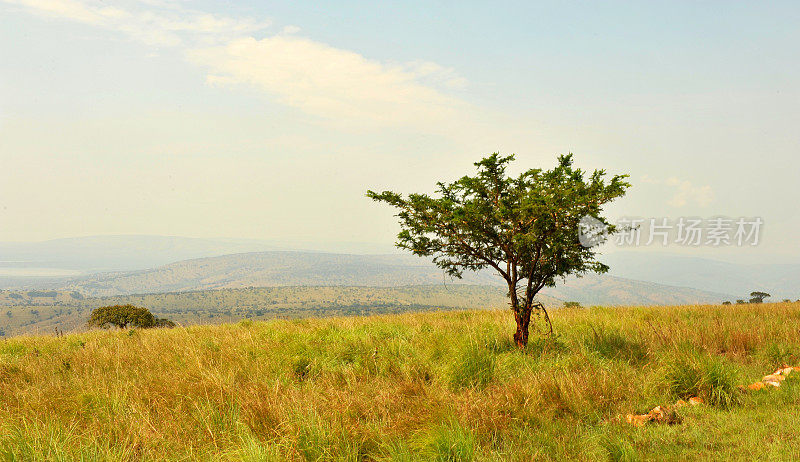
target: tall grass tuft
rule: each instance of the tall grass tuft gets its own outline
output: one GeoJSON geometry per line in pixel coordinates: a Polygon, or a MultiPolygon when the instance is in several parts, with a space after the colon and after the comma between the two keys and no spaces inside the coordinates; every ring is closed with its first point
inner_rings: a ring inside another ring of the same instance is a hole
{"type": "Polygon", "coordinates": [[[492,382],[495,373],[496,363],[496,359],[494,353],[487,346],[475,341],[467,341],[456,353],[449,372],[449,379],[450,385],[453,389],[474,388],[482,389],[492,382]]]}
{"type": "Polygon", "coordinates": [[[635,462],[641,460],[631,443],[622,436],[618,435],[606,435],[602,440],[602,447],[606,450],[609,462],[635,462]]]}
{"type": "Polygon", "coordinates": [[[602,330],[599,331],[593,328],[585,343],[589,350],[607,359],[617,359],[637,364],[642,362],[647,358],[648,352],[646,346],[640,341],[631,338],[629,334],[625,335],[618,331],[614,330],[610,331],[602,330]]]}
{"type": "Polygon", "coordinates": [[[470,462],[476,459],[476,439],[472,433],[455,420],[451,420],[438,428],[432,436],[429,447],[431,451],[432,459],[438,462],[470,462]]]}
{"type": "Polygon", "coordinates": [[[687,399],[694,396],[699,396],[711,405],[724,408],[740,403],[741,399],[740,393],[737,387],[738,381],[736,370],[722,359],[705,355],[694,354],[677,358],[667,369],[666,380],[670,391],[676,398],[687,399]]]}

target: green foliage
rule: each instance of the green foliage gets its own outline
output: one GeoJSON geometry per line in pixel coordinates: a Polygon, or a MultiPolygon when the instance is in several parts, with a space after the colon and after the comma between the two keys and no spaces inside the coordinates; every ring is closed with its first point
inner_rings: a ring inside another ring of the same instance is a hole
{"type": "Polygon", "coordinates": [[[149,310],[131,305],[115,305],[101,307],[93,310],[88,321],[88,325],[94,327],[102,327],[115,326],[119,328],[124,328],[128,326],[143,328],[148,328],[156,326],[156,319],[149,310]]]}
{"type": "Polygon", "coordinates": [[[772,296],[768,293],[760,291],[754,291],[750,293],[751,298],[749,299],[750,303],[763,303],[763,301],[767,298],[768,298],[772,296]]]}
{"type": "Polygon", "coordinates": [[[28,297],[33,297],[54,298],[59,295],[57,291],[40,291],[35,290],[27,292],[28,297]]]}
{"type": "Polygon", "coordinates": [[[313,376],[315,372],[315,366],[312,360],[305,354],[301,354],[292,359],[292,371],[297,380],[301,382],[313,376]]]}
{"type": "Polygon", "coordinates": [[[388,203],[397,209],[401,227],[396,246],[423,257],[433,257],[433,262],[453,277],[461,277],[464,271],[477,271],[488,267],[497,271],[507,283],[512,307],[518,327],[515,339],[520,346],[527,344],[528,326],[535,296],[544,286],[554,286],[557,280],[571,274],[608,271],[608,267],[596,260],[596,248],[583,246],[578,239],[580,220],[587,215],[608,226],[608,232],[615,230],[601,215],[603,206],[624,194],[630,184],[625,181],[626,175],[614,176],[606,182],[604,170],[596,170],[586,178],[582,170],[573,168],[572,154],[559,157],[557,166],[551,170],[530,169],[516,177],[506,176],[506,167],[514,159],[513,155],[504,157],[495,153],[475,164],[478,173],[474,176],[465,176],[452,183],[438,183],[436,197],[425,194],[410,194],[406,197],[392,191],[376,192],[369,190],[366,195],[376,201],[388,203]]]}
{"type": "Polygon", "coordinates": [[[152,327],[163,328],[172,328],[176,327],[176,323],[168,319],[164,318],[155,318],[154,323],[152,327]]]}

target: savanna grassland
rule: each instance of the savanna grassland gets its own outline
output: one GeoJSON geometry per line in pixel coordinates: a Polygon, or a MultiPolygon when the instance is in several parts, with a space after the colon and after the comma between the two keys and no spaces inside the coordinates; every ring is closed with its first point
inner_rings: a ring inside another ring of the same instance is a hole
{"type": "Polygon", "coordinates": [[[789,376],[779,388],[744,393],[737,387],[756,381],[782,364],[800,365],[800,303],[754,305],[563,309],[551,313],[557,334],[548,338],[533,334],[526,351],[512,346],[513,319],[507,310],[447,312],[319,319],[280,320],[170,329],[97,331],[58,337],[20,337],[0,341],[0,457],[6,460],[495,460],[710,460],[800,460],[800,372],[789,376]],[[699,395],[707,404],[677,409],[682,422],[674,425],[651,424],[635,428],[619,417],[699,395]]]}
{"type": "MultiPolygon", "coordinates": [[[[130,304],[146,307],[158,316],[169,318],[180,325],[232,323],[242,319],[256,320],[287,319],[311,317],[359,316],[378,314],[396,314],[419,311],[486,308],[497,308],[507,306],[506,290],[498,286],[478,286],[462,284],[424,286],[376,287],[354,286],[305,286],[261,287],[98,297],[86,297],[75,291],[0,291],[0,336],[51,334],[57,330],[72,333],[86,330],[86,322],[92,310],[101,306],[130,304]]],[[[560,301],[544,296],[540,299],[549,306],[562,305],[560,301]]]]}

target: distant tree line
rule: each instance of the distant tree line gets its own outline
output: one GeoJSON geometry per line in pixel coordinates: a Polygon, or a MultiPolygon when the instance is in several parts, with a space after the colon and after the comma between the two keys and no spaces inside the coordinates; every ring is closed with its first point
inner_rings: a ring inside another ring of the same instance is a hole
{"type": "MultiPolygon", "coordinates": [[[[736,304],[759,304],[764,302],[768,298],[772,296],[770,294],[762,291],[754,291],[750,293],[750,300],[738,299],[736,300],[736,304]]],[[[726,305],[730,305],[733,304],[729,301],[725,301],[721,304],[726,305]]],[[[789,299],[783,299],[783,303],[789,303],[792,301],[789,299]]],[[[796,301],[800,302],[800,298],[796,301]]]]}

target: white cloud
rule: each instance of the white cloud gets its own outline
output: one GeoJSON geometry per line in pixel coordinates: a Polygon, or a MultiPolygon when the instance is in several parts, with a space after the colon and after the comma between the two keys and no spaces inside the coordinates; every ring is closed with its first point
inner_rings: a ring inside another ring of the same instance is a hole
{"type": "Polygon", "coordinates": [[[676,177],[672,177],[662,180],[653,178],[645,174],[642,178],[642,182],[650,184],[664,185],[669,187],[674,190],[674,193],[667,203],[672,206],[677,207],[682,207],[691,204],[702,206],[706,206],[712,203],[714,199],[714,193],[710,185],[696,186],[687,180],[683,180],[676,177]]]}
{"type": "Polygon", "coordinates": [[[185,9],[180,2],[173,0],[139,0],[124,7],[88,0],[0,0],[23,7],[39,14],[75,21],[97,27],[121,32],[133,39],[150,45],[177,47],[185,52],[190,61],[208,70],[207,81],[213,85],[246,84],[264,91],[277,102],[297,108],[309,114],[354,127],[410,125],[428,127],[447,122],[464,113],[465,104],[441,90],[463,88],[467,82],[453,70],[435,63],[422,61],[398,64],[369,59],[355,52],[334,47],[294,35],[301,29],[291,25],[284,27],[280,33],[264,38],[254,38],[254,34],[265,29],[269,23],[248,18],[231,18],[185,9]]]}
{"type": "Polygon", "coordinates": [[[111,6],[104,2],[81,0],[0,0],[6,3],[20,6],[40,15],[79,22],[89,25],[122,32],[134,39],[151,45],[174,46],[213,39],[218,42],[246,34],[260,31],[269,26],[269,22],[220,16],[182,8],[179,4],[173,2],[145,1],[140,2],[147,8],[127,8],[111,6]]]}
{"type": "Polygon", "coordinates": [[[311,40],[289,36],[276,36],[262,39],[246,38],[233,41],[223,46],[195,50],[188,52],[191,60],[209,69],[209,84],[245,83],[262,89],[284,104],[299,108],[307,113],[348,123],[355,122],[367,125],[383,125],[413,123],[432,123],[456,116],[463,103],[421,83],[421,79],[441,74],[443,67],[430,63],[426,66],[416,64],[407,66],[386,64],[366,58],[354,52],[336,48],[311,40]]]}

